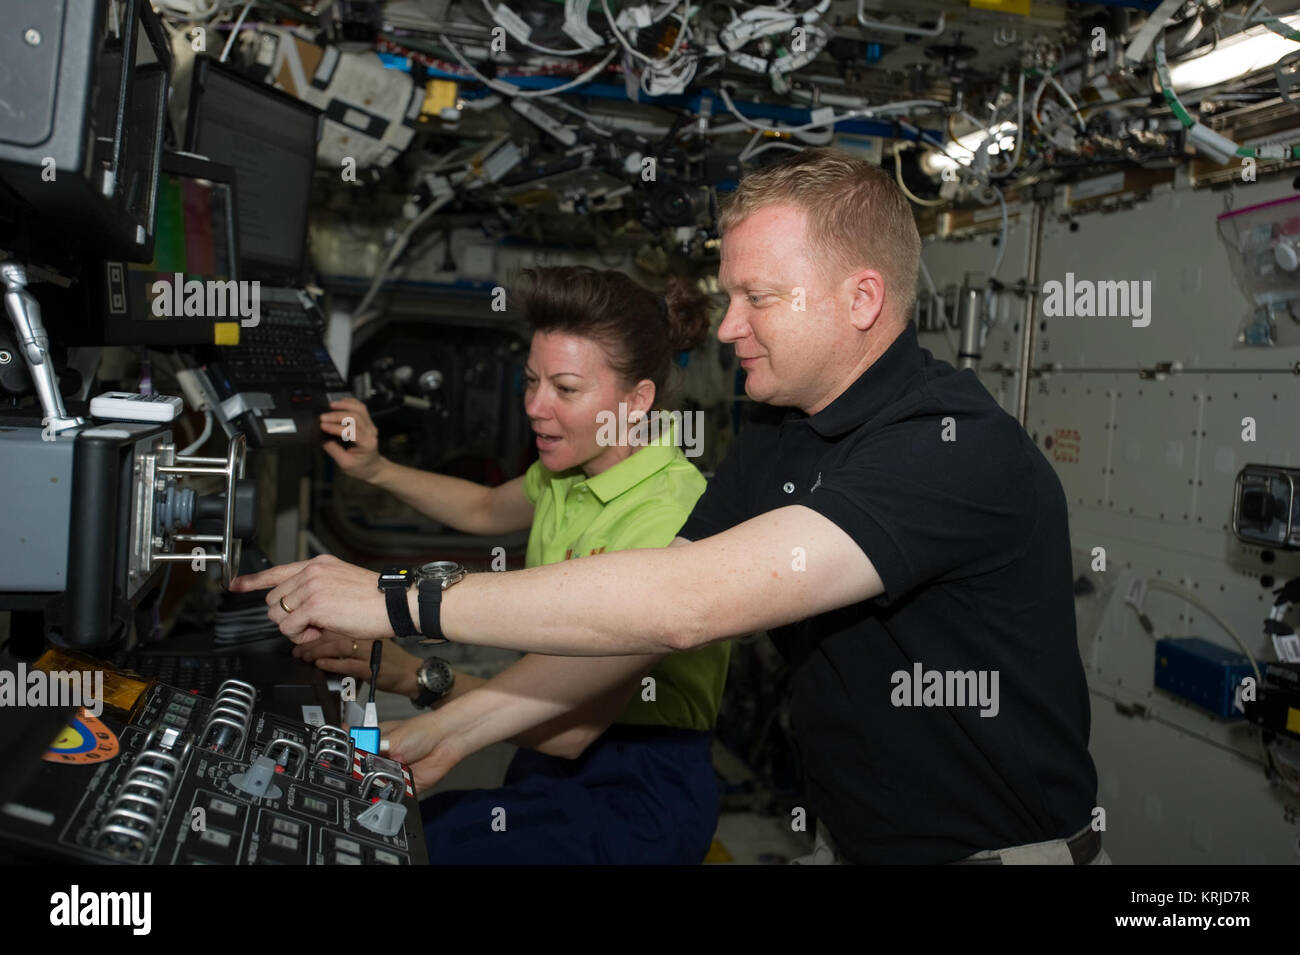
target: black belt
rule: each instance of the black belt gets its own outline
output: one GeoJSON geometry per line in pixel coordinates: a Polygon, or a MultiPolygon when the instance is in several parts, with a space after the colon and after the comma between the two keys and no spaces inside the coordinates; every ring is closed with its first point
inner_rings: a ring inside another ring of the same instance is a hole
{"type": "Polygon", "coordinates": [[[1074,865],[1088,865],[1099,855],[1102,847],[1100,833],[1090,826],[1084,831],[1067,842],[1067,846],[1074,861],[1074,865]]]}

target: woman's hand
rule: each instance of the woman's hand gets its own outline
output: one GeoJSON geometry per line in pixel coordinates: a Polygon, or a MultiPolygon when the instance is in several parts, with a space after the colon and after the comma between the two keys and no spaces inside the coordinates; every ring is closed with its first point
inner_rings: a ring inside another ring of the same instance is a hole
{"type": "MultiPolygon", "coordinates": [[[[351,676],[360,681],[368,681],[370,677],[369,658],[374,641],[354,639],[331,634],[313,642],[295,646],[292,652],[294,656],[307,662],[314,662],[317,667],[328,672],[351,676]]],[[[391,641],[384,646],[378,678],[376,682],[378,689],[403,695],[414,699],[419,692],[416,674],[422,660],[391,641]]]]}
{"type": "Polygon", "coordinates": [[[417,792],[422,792],[440,781],[465,755],[456,746],[454,737],[448,735],[442,726],[438,711],[433,711],[405,720],[380,723],[381,735],[388,742],[387,757],[409,765],[417,792]]]}
{"type": "Polygon", "coordinates": [[[378,432],[364,403],[354,398],[346,398],[330,402],[332,411],[320,414],[320,426],[322,433],[353,442],[351,448],[330,440],[323,441],[323,449],[346,474],[369,483],[379,474],[386,462],[378,450],[378,432]]]}

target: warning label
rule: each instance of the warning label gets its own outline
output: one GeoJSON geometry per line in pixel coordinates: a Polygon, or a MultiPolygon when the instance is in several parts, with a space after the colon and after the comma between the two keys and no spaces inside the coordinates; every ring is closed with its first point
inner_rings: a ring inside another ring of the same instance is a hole
{"type": "Polygon", "coordinates": [[[1076,429],[1057,428],[1046,440],[1046,447],[1051,452],[1053,460],[1064,463],[1078,463],[1080,458],[1080,432],[1076,429]]]}

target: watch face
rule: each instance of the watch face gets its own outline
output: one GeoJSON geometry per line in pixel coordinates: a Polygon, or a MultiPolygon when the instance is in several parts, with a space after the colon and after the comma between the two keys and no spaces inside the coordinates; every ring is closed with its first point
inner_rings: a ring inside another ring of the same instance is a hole
{"type": "Polygon", "coordinates": [[[423,565],[419,568],[418,575],[421,580],[435,580],[442,581],[444,587],[462,578],[466,572],[461,564],[451,561],[434,561],[423,565]]]}
{"type": "Polygon", "coordinates": [[[446,661],[436,657],[429,657],[421,666],[418,672],[418,681],[425,690],[432,694],[439,696],[445,695],[451,688],[453,680],[453,672],[451,667],[446,661]]]}

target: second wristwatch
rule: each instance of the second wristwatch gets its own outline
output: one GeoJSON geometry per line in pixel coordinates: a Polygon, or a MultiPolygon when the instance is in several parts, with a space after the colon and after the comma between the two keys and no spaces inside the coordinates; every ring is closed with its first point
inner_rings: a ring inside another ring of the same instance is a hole
{"type": "Polygon", "coordinates": [[[424,638],[421,643],[446,643],[447,639],[442,632],[440,614],[443,591],[463,579],[467,572],[461,564],[450,561],[434,561],[421,566],[416,573],[420,629],[424,638]]]}

